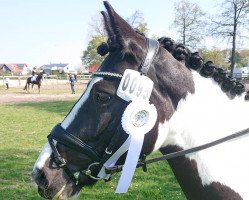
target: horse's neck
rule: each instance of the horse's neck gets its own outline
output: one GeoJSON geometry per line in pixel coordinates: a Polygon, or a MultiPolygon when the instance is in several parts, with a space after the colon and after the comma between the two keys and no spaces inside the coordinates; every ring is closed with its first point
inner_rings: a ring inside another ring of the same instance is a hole
{"type": "Polygon", "coordinates": [[[36,77],[36,82],[39,83],[40,82],[42,78],[39,76],[36,77]]]}
{"type": "MultiPolygon", "coordinates": [[[[249,127],[248,117],[249,111],[249,103],[246,103],[242,97],[230,101],[227,96],[213,80],[202,77],[194,71],[193,73],[195,84],[195,93],[187,95],[187,98],[180,101],[176,111],[170,120],[161,125],[159,129],[159,136],[164,130],[168,133],[165,137],[161,150],[164,153],[181,149],[188,149],[220,138],[249,127]]],[[[206,150],[201,151],[197,153],[190,154],[178,159],[173,159],[169,162],[184,192],[189,199],[232,199],[231,196],[235,199],[249,199],[249,195],[247,187],[249,180],[249,161],[248,157],[249,149],[249,137],[248,136],[224,143],[206,150]],[[209,196],[211,194],[214,196],[209,196]]]]}
{"type": "MultiPolygon", "coordinates": [[[[171,131],[184,132],[186,137],[188,136],[187,141],[192,140],[193,144],[185,144],[187,148],[192,146],[190,145],[197,145],[217,139],[249,127],[248,119],[249,107],[249,103],[244,101],[244,96],[237,97],[233,100],[229,99],[227,95],[223,92],[221,90],[220,86],[210,78],[205,78],[201,77],[197,72],[193,72],[193,76],[195,84],[195,94],[188,94],[187,98],[181,100],[178,104],[176,111],[173,116],[168,123],[171,125],[171,131]]],[[[183,140],[183,148],[185,142],[183,140]]],[[[177,140],[178,144],[180,142],[177,140]]]]}

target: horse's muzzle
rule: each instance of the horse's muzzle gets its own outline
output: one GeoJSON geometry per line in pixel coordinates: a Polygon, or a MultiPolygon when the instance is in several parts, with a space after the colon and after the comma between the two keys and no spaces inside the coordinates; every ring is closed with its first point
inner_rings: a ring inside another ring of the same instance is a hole
{"type": "Polygon", "coordinates": [[[37,168],[35,168],[32,172],[32,177],[33,181],[37,184],[39,188],[43,189],[47,189],[48,187],[48,180],[46,178],[45,173],[41,170],[37,168]]]}

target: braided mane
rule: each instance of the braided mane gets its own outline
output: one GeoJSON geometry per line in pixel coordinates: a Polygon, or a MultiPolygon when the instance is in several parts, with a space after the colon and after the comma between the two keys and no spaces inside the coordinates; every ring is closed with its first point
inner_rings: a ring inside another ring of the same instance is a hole
{"type": "MultiPolygon", "coordinates": [[[[216,67],[212,61],[208,61],[204,62],[204,60],[198,52],[191,53],[191,52],[187,47],[182,44],[176,44],[171,38],[165,37],[163,37],[158,40],[161,46],[167,50],[169,52],[179,61],[184,62],[186,67],[193,69],[199,72],[201,76],[208,78],[209,77],[213,78],[220,86],[223,92],[225,92],[230,98],[234,98],[235,96],[239,96],[243,93],[245,92],[245,85],[228,75],[228,74],[224,69],[216,67]]],[[[245,96],[245,100],[249,100],[249,91],[248,91],[245,96]]]]}

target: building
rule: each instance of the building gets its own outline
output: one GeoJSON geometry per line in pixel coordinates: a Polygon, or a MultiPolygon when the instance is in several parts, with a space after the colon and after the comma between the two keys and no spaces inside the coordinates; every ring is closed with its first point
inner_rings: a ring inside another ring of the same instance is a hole
{"type": "Polygon", "coordinates": [[[64,72],[67,74],[77,74],[77,73],[76,69],[68,65],[69,66],[64,67],[64,72]]]}
{"type": "Polygon", "coordinates": [[[235,67],[233,71],[233,77],[237,78],[248,79],[249,79],[249,57],[248,60],[247,66],[243,67],[235,67]]]}
{"type": "Polygon", "coordinates": [[[238,68],[235,67],[233,71],[233,77],[238,78],[249,78],[249,65],[248,67],[244,67],[238,68]]]}
{"type": "Polygon", "coordinates": [[[2,74],[21,75],[27,75],[30,71],[27,64],[19,63],[14,63],[12,64],[0,64],[0,70],[2,74]]]}
{"type": "Polygon", "coordinates": [[[45,73],[49,75],[55,73],[62,73],[64,72],[64,68],[69,64],[65,64],[59,63],[60,64],[53,63],[48,64],[42,65],[40,69],[44,71],[44,73],[45,73]]]}
{"type": "Polygon", "coordinates": [[[93,73],[97,71],[100,66],[100,64],[96,63],[98,64],[91,64],[89,67],[89,73],[93,73]]]}

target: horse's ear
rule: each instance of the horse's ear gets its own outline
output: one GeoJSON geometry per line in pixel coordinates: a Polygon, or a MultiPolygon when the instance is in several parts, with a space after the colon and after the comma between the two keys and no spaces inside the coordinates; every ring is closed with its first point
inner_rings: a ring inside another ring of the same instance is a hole
{"type": "Polygon", "coordinates": [[[114,33],[111,27],[109,17],[107,13],[103,11],[101,11],[102,16],[103,15],[105,27],[106,31],[108,35],[108,38],[110,38],[114,36],[114,33]]]}
{"type": "Polygon", "coordinates": [[[143,36],[140,35],[136,33],[134,29],[121,17],[117,14],[110,4],[106,1],[104,1],[104,4],[106,8],[107,12],[107,13],[103,11],[101,12],[104,18],[104,19],[106,30],[108,34],[109,40],[112,40],[110,41],[120,45],[124,48],[127,47],[127,40],[132,39],[136,40],[143,39],[143,36]]]}

